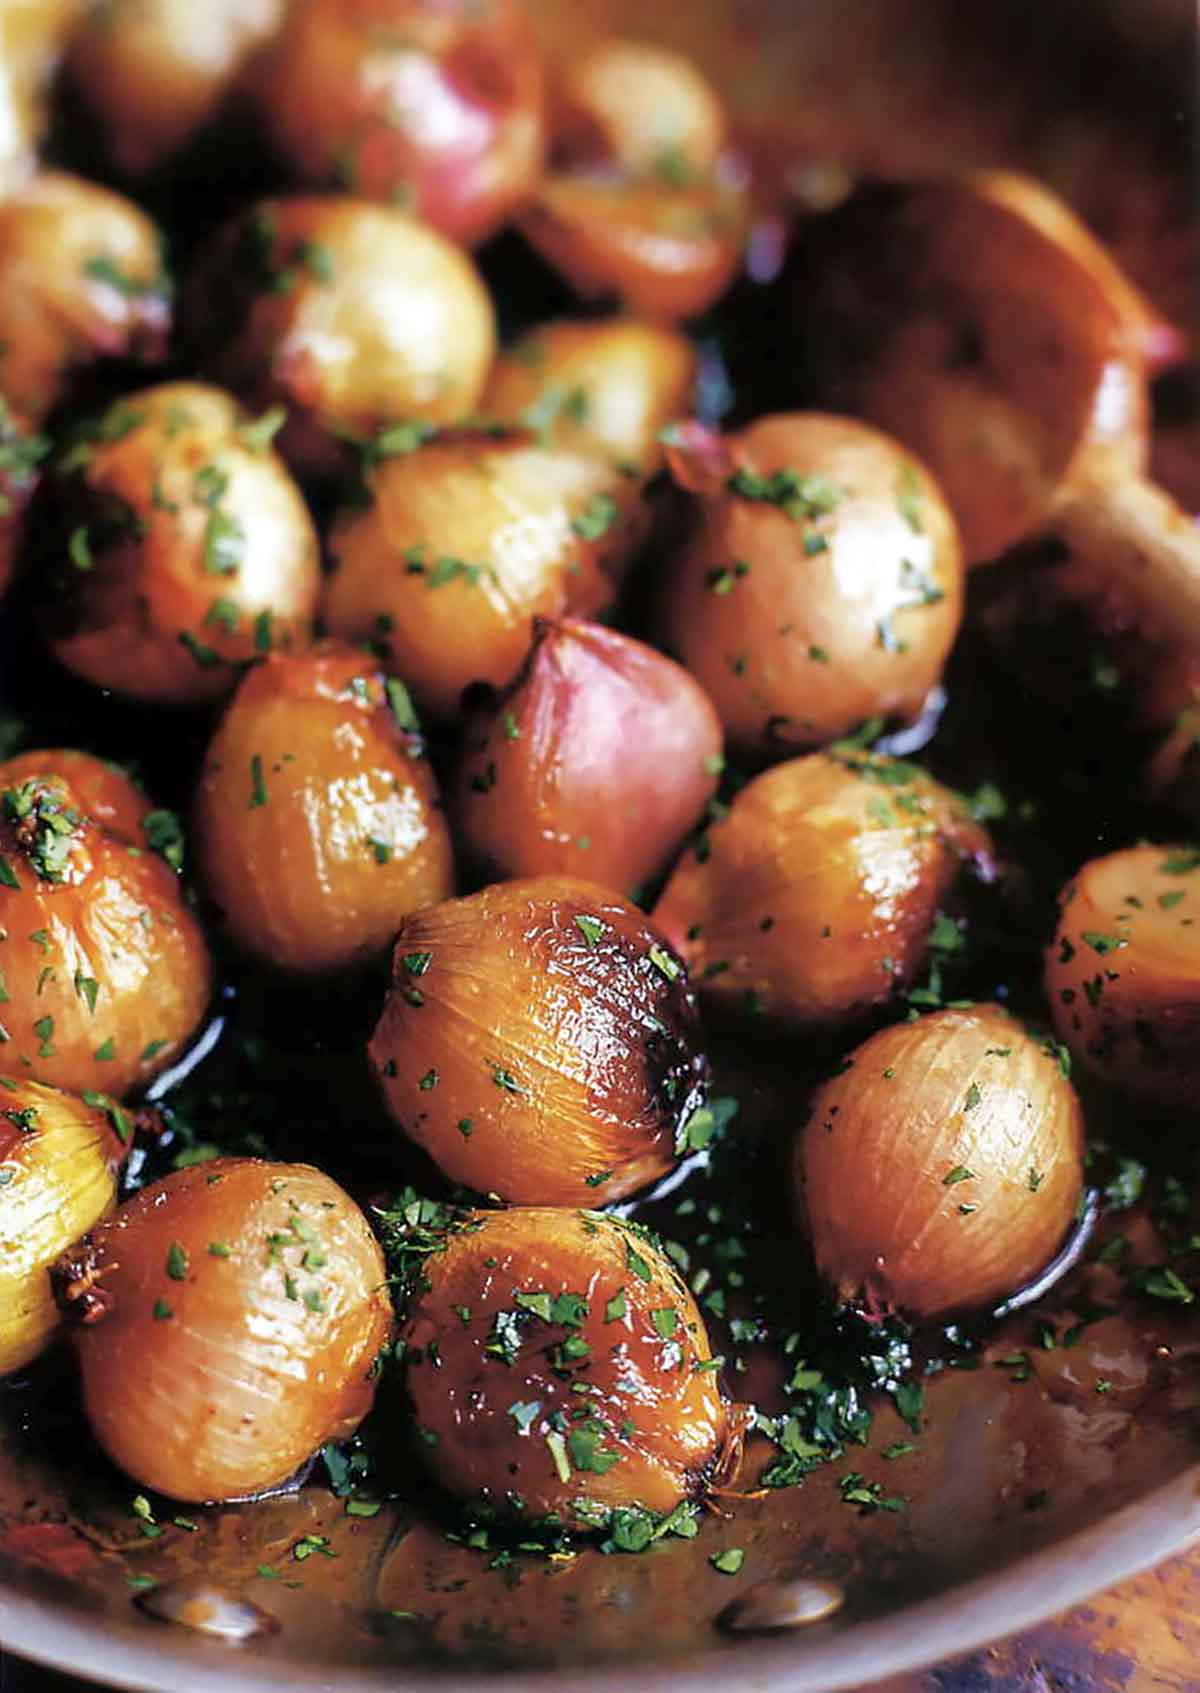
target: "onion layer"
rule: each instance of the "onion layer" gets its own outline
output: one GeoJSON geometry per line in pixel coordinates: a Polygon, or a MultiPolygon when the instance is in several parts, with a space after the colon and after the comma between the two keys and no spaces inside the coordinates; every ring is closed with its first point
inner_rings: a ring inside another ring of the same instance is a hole
{"type": "Polygon", "coordinates": [[[818,1267],[841,1299],[923,1318],[1000,1300],[1029,1282],[1053,1258],[1072,1222],[1082,1190],[1083,1131],[1080,1104],[1052,1048],[1034,1039],[999,1006],[984,1005],[968,1010],[948,1010],[883,1030],[854,1050],[841,1073],[818,1091],[796,1149],[796,1172],[818,1267]]]}
{"type": "Polygon", "coordinates": [[[391,1329],[391,1309],[382,1254],[359,1209],[331,1179],[309,1166],[226,1159],[181,1170],[142,1190],[55,1266],[59,1302],[78,1324],[74,1332],[87,1416],[100,1445],[133,1479],[170,1497],[190,1501],[232,1499],[282,1483],[322,1442],[347,1436],[369,1409],[374,1390],[372,1367],[391,1329]]]}
{"type": "Polygon", "coordinates": [[[687,1117],[703,1100],[708,1066],[698,1050],[695,1008],[683,967],[639,910],[598,886],[563,876],[497,884],[470,898],[448,902],[407,918],[397,938],[391,988],[369,1049],[390,1113],[451,1180],[515,1203],[564,1206],[617,1201],[670,1169],[687,1117]]]}

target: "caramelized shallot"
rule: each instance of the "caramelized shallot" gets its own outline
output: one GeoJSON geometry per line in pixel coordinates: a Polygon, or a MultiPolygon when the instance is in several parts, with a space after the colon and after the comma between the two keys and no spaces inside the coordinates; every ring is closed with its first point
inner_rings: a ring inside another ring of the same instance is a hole
{"type": "Polygon", "coordinates": [[[845,1023],[905,992],[927,957],[929,933],[940,903],[968,864],[986,877],[992,866],[988,832],[972,818],[964,801],[911,764],[847,748],[785,762],[755,779],[736,795],[726,815],[714,822],[678,863],[654,912],[654,920],[687,962],[701,999],[713,1008],[799,1028],[845,1023]]]}
{"type": "Polygon", "coordinates": [[[348,1437],[371,1406],[376,1359],[392,1328],[383,1256],[358,1207],[329,1177],[309,1166],[223,1158],[180,1170],[141,1190],[70,1253],[55,1275],[60,1301],[78,1325],[73,1329],[88,1420],[100,1445],[135,1481],[175,1499],[198,1502],[238,1498],[285,1481],[324,1441],[348,1437]],[[71,1296],[87,1276],[103,1290],[99,1305],[71,1296]]]}
{"type": "Polygon", "coordinates": [[[369,1050],[389,1111],[406,1135],[426,1149],[448,1179],[517,1204],[564,1206],[612,1202],[642,1188],[671,1168],[686,1139],[687,1118],[704,1100],[708,1066],[699,1049],[695,1006],[683,966],[638,909],[600,886],[570,878],[549,876],[499,884],[407,917],[396,940],[391,986],[369,1050]]]}
{"type": "Polygon", "coordinates": [[[714,794],[722,761],[720,724],[704,692],[682,668],[640,642],[597,624],[564,619],[540,624],[523,674],[489,711],[468,727],[457,787],[457,813],[465,845],[491,879],[561,872],[583,876],[628,894],[661,873],[714,794]]]}
{"type": "Polygon", "coordinates": [[[838,1075],[818,1091],[796,1146],[797,1196],[808,1226],[818,1267],[841,1301],[920,1318],[994,1303],[1018,1290],[1048,1264],[1064,1240],[1081,1199],[1083,1136],[1081,1106],[1051,1043],[1039,1042],[997,1005],[981,1005],[968,1010],[945,1010],[879,1032],[852,1052],[838,1075]]]}
{"type": "Polygon", "coordinates": [[[729,1480],[737,1468],[749,1411],[730,1405],[723,1394],[702,1317],[680,1276],[648,1232],[606,1215],[584,1211],[517,1208],[503,1213],[471,1212],[422,1265],[423,1275],[401,1330],[407,1387],[424,1461],[443,1487],[465,1499],[534,1520],[558,1512],[566,1526],[584,1531],[606,1527],[621,1508],[665,1514],[729,1480]]]}
{"type": "Polygon", "coordinates": [[[60,1323],[48,1274],[49,1266],[108,1212],[116,1202],[118,1168],[127,1151],[131,1130],[130,1119],[104,1095],[90,1094],[82,1098],[33,1082],[0,1076],[0,1378],[22,1368],[45,1348],[60,1323]]]}
{"type": "Polygon", "coordinates": [[[1191,1115],[1200,1107],[1200,854],[1194,848],[1140,845],[1085,863],[1061,894],[1059,922],[1045,959],[1045,982],[1055,1029],[1083,1068],[1134,1100],[1191,1115]]]}

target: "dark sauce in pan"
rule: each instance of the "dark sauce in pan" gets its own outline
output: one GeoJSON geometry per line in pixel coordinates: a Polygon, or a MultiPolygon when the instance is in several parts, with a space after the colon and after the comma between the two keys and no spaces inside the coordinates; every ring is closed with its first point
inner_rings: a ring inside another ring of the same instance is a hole
{"type": "MultiPolygon", "coordinates": [[[[0,1388],[0,1570],[112,1619],[131,1620],[135,1598],[196,1574],[257,1602],[283,1625],[252,1651],[344,1663],[437,1660],[497,1667],[679,1655],[727,1637],[716,1624],[742,1590],[777,1576],[808,1575],[835,1583],[846,1597],[838,1622],[853,1621],[954,1582],[1105,1515],[1194,1462],[1200,1430],[1200,1353],[1195,1140],[1186,1123],[1142,1118],[1080,1081],[1089,1126],[1091,1207],[1056,1280],[1035,1299],[919,1334],[832,1316],[788,1209],[787,1154],[810,1090],[860,1034],[831,1049],[799,1037],[711,1039],[715,1097],[739,1102],[708,1148],[655,1194],[620,1209],[661,1232],[698,1297],[733,1397],[752,1401],[774,1430],[751,1437],[736,1494],[714,1498],[691,1539],[668,1535],[638,1554],[507,1533],[459,1511],[426,1484],[406,1441],[404,1404],[390,1379],[356,1441],[314,1462],[288,1490],[242,1505],[195,1509],[147,1498],[92,1445],[62,1351],[0,1388]],[[1135,1273],[1170,1262],[1187,1298],[1165,1283],[1135,1273]]],[[[880,740],[969,794],[996,834],[1006,873],[968,895],[963,947],[935,957],[920,986],[927,999],[996,998],[1044,1029],[1039,960],[1059,886],[1085,859],[1140,839],[1178,839],[1178,823],[1139,804],[1140,748],[1091,641],[1058,624],[1024,653],[1029,674],[1057,676],[1050,696],[992,658],[969,622],[947,674],[944,710],[931,709],[919,732],[880,740]]],[[[299,990],[226,957],[213,1016],[190,1061],[154,1090],[165,1131],[138,1148],[125,1179],[133,1186],[212,1150],[313,1160],[365,1202],[385,1201],[403,1185],[446,1199],[435,1171],[394,1139],[377,1101],[362,1051],[383,997],[384,972],[348,991],[299,990]]],[[[0,754],[24,745],[75,745],[133,765],[158,803],[185,812],[210,720],[123,704],[73,681],[32,643],[19,589],[0,613],[0,754]]],[[[762,283],[742,282],[695,330],[705,352],[700,411],[732,422],[805,403],[803,365],[778,357],[762,326],[788,324],[787,270],[762,283]]],[[[482,257],[507,333],[569,308],[559,284],[509,236],[482,257]]],[[[109,371],[110,392],[139,382],[109,371]]]]}

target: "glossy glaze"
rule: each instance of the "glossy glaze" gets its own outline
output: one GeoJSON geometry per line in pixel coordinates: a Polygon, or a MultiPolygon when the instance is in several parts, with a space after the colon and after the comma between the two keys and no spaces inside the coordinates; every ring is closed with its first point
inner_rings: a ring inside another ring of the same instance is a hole
{"type": "Polygon", "coordinates": [[[1200,1076],[1200,890],[1193,888],[1198,856],[1191,848],[1139,845],[1086,863],[1061,894],[1058,927],[1046,955],[1046,987],[1055,1029],[1080,1064],[1131,1099],[1153,1106],[1188,1111],[1194,1108],[1200,1076]]]}
{"type": "MultiPolygon", "coordinates": [[[[72,1095],[5,1075],[0,1100],[0,1184],[3,1188],[3,1208],[0,1212],[0,1378],[26,1367],[47,1345],[60,1323],[46,1270],[60,1253],[115,1205],[118,1167],[130,1148],[119,1138],[104,1104],[88,1104],[72,1095]]],[[[127,1118],[122,1122],[127,1138],[133,1134],[127,1118]]]]}
{"type": "Polygon", "coordinates": [[[535,187],[545,142],[543,74],[523,9],[509,0],[487,0],[482,6],[462,0],[334,0],[333,4],[293,8],[285,26],[251,73],[250,85],[269,132],[297,179],[314,185],[334,186],[406,208],[456,241],[474,246],[506,221],[535,187]]]}
{"type": "Polygon", "coordinates": [[[474,412],[496,347],[493,305],[471,260],[437,231],[399,210],[346,196],[300,195],[261,202],[218,233],[192,270],[184,297],[184,317],[202,369],[257,410],[283,403],[289,412],[279,445],[291,462],[304,473],[334,472],[344,468],[344,438],[367,440],[390,423],[418,420],[440,425],[474,412]]]}
{"type": "Polygon", "coordinates": [[[164,284],[160,234],[149,218],[129,200],[101,186],[66,173],[46,170],[0,202],[0,342],[4,347],[3,375],[5,399],[22,415],[38,424],[63,396],[69,373],[102,357],[128,357],[152,364],[163,359],[171,323],[170,296],[164,284]]]}
{"type": "Polygon", "coordinates": [[[968,1010],[945,1010],[879,1032],[846,1056],[841,1073],[816,1091],[795,1150],[796,1183],[818,1267],[841,1299],[924,1318],[993,1303],[1034,1278],[1058,1251],[1077,1212],[1083,1185],[1083,1115],[1053,1046],[1037,1040],[999,1006],[981,1005],[968,1010]]]}
{"type": "Polygon", "coordinates": [[[561,320],[535,327],[503,350],[494,365],[481,405],[484,417],[545,432],[555,443],[577,450],[598,451],[621,466],[636,467],[646,477],[661,467],[664,452],[657,438],[661,428],[689,411],[699,360],[688,338],[667,327],[625,318],[612,318],[583,322],[561,320]]]}
{"type": "Polygon", "coordinates": [[[689,180],[712,172],[727,140],[727,118],[721,98],[690,58],[634,38],[611,37],[580,50],[561,69],[556,94],[554,136],[556,155],[574,163],[612,163],[630,174],[689,180]]]}
{"type": "Polygon", "coordinates": [[[400,921],[413,910],[446,898],[453,893],[453,857],[435,778],[417,737],[398,724],[379,667],[363,652],[327,645],[301,656],[272,655],[248,674],[222,720],[207,753],[195,803],[197,851],[206,888],[238,944],[270,964],[304,973],[351,968],[385,952],[400,921]]]}
{"type": "Polygon", "coordinates": [[[391,989],[370,1044],[371,1061],[394,1122],[428,1151],[449,1179],[522,1205],[608,1204],[646,1185],[674,1164],[676,1135],[702,1097],[708,1069],[699,1049],[695,1005],[681,967],[640,910],[599,886],[564,877],[542,877],[496,885],[405,919],[396,941],[391,989]]]}
{"type": "Polygon", "coordinates": [[[0,1014],[6,1036],[0,1062],[52,1085],[122,1095],[136,1083],[146,1084],[177,1056],[202,1018],[210,995],[210,958],[200,926],[183,898],[176,872],[149,845],[142,823],[152,810],[125,777],[80,753],[61,760],[53,754],[22,754],[0,768],[0,852],[9,873],[0,884],[0,965],[6,994],[0,1014]],[[56,835],[47,818],[65,821],[67,831],[56,835]]]}
{"type": "Polygon", "coordinates": [[[182,381],[132,393],[110,408],[85,443],[65,462],[54,489],[56,505],[41,544],[47,554],[47,580],[38,587],[41,621],[54,652],[64,665],[90,682],[147,702],[197,705],[222,697],[236,681],[235,666],[277,646],[304,645],[311,635],[319,582],[318,539],[300,491],[271,447],[245,432],[252,422],[230,395],[206,385],[182,381]]]}
{"type": "Polygon", "coordinates": [[[477,682],[502,688],[512,681],[527,654],[536,616],[595,615],[611,606],[622,573],[646,528],[646,515],[639,484],[599,458],[526,439],[467,435],[434,440],[419,450],[385,458],[369,473],[367,504],[345,507],[332,526],[329,544],[335,567],[325,593],[324,618],[333,632],[351,641],[376,640],[389,668],[405,680],[420,707],[441,718],[456,715],[463,690],[477,682]]]}
{"type": "Polygon", "coordinates": [[[844,1023],[888,1002],[911,985],[927,957],[933,915],[968,863],[988,877],[992,861],[991,841],[958,796],[904,762],[866,757],[850,749],[841,757],[821,753],[779,764],[747,785],[677,863],[654,911],[654,920],[684,957],[701,998],[716,1011],[766,1020],[769,1027],[808,1028],[844,1023]]]}
{"type": "Polygon", "coordinates": [[[630,1226],[598,1213],[520,1208],[503,1213],[478,1213],[422,1266],[427,1288],[417,1294],[400,1335],[405,1347],[405,1380],[425,1465],[453,1495],[535,1520],[555,1511],[566,1523],[592,1524],[612,1507],[636,1506],[664,1513],[736,1471],[746,1411],[730,1407],[721,1392],[700,1310],[668,1259],[630,1226]]]}
{"type": "Polygon", "coordinates": [[[602,172],[573,171],[544,177],[534,200],[522,215],[521,226],[530,243],[585,298],[614,299],[633,313],[670,322],[696,317],[716,300],[735,278],[747,232],[748,207],[736,177],[728,183],[708,180],[684,186],[602,172]]]}
{"type": "Polygon", "coordinates": [[[141,1191],[67,1255],[56,1270],[56,1292],[70,1319],[88,1420],[100,1445],[135,1481],[180,1500],[201,1501],[242,1496],[285,1481],[323,1440],[349,1435],[369,1408],[374,1394],[373,1364],[393,1325],[382,1256],[362,1214],[335,1182],[313,1167],[246,1160],[223,1160],[176,1172],[141,1191]]]}
{"type": "Polygon", "coordinates": [[[939,677],[963,616],[962,564],[956,526],[943,496],[929,474],[896,443],[860,422],[799,412],[761,419],[728,442],[732,478],[756,477],[756,488],[785,472],[798,480],[798,498],[749,497],[734,480],[697,496],[689,514],[695,530],[667,570],[662,623],[666,644],[707,688],[733,745],[759,760],[826,743],[875,715],[914,717],[939,677]]]}

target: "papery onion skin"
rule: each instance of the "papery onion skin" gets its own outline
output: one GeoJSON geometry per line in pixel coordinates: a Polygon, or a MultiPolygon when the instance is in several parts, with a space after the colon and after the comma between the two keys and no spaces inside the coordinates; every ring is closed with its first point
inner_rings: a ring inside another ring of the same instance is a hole
{"type": "Polygon", "coordinates": [[[556,1511],[571,1528],[598,1528],[611,1508],[630,1505],[665,1513],[736,1470],[744,1416],[723,1397],[701,1314],[674,1268],[652,1241],[610,1216],[570,1210],[524,1208],[473,1214],[470,1225],[424,1261],[427,1286],[414,1297],[402,1327],[407,1387],[425,1464],[442,1485],[460,1497],[534,1519],[556,1511]],[[575,1321],[551,1322],[513,1298],[542,1295],[578,1295],[574,1308],[558,1306],[575,1321]],[[588,1394],[572,1391],[572,1383],[587,1384],[588,1394]]]}
{"type": "Polygon", "coordinates": [[[1128,1097],[1156,1107],[1194,1114],[1200,1103],[1200,856],[1190,847],[1141,845],[1087,862],[1062,892],[1057,930],[1045,957],[1045,984],[1057,1034],[1083,1069],[1128,1097]]]}
{"type": "Polygon", "coordinates": [[[610,36],[571,55],[560,76],[555,113],[555,154],[574,163],[613,163],[633,175],[656,174],[671,182],[705,175],[715,166],[726,140],[727,123],[723,105],[705,78],[688,58],[651,43],[610,36]]]}
{"type": "Polygon", "coordinates": [[[490,880],[553,873],[574,873],[629,895],[661,873],[714,795],[722,762],[720,723],[704,692],[683,669],[644,644],[597,624],[564,619],[540,625],[522,677],[487,713],[468,726],[456,787],[456,813],[463,843],[490,880]]]}
{"type": "Polygon", "coordinates": [[[612,1202],[640,1189],[673,1167],[677,1137],[692,1110],[703,1102],[708,1066],[699,1049],[695,1006],[683,969],[639,910],[599,886],[563,876],[506,882],[406,918],[397,938],[391,988],[370,1044],[370,1057],[391,1116],[428,1153],[450,1180],[516,1204],[563,1206],[612,1202]]]}
{"type": "Polygon", "coordinates": [[[818,1090],[796,1145],[797,1200],[808,1226],[818,1267],[841,1300],[923,1319],[953,1310],[983,1307],[1013,1294],[1044,1269],[1064,1242],[1082,1195],[1083,1122],[1080,1104],[1051,1043],[1035,1040],[998,1005],[982,1005],[966,1010],[946,1010],[878,1032],[851,1053],[841,1073],[818,1090]]]}
{"type": "Polygon", "coordinates": [[[88,1422],[103,1449],[135,1481],[175,1499],[198,1502],[231,1499],[284,1482],[323,1441],[347,1437],[369,1409],[374,1394],[373,1364],[391,1332],[392,1315],[382,1254],[359,1208],[330,1178],[310,1166],[223,1158],[176,1172],[140,1191],[61,1262],[54,1275],[61,1305],[79,1321],[73,1331],[88,1422]]]}
{"type": "Polygon", "coordinates": [[[90,8],[72,37],[67,65],[72,80],[101,122],[106,150],[122,172],[142,175],[169,158],[216,113],[246,56],[278,26],[285,0],[208,0],[200,7],[191,0],[140,0],[137,6],[90,8]]]}
{"type": "Polygon", "coordinates": [[[477,682],[505,688],[518,673],[532,641],[535,617],[599,614],[613,603],[624,567],[645,531],[647,516],[639,485],[596,456],[533,444],[523,437],[504,439],[467,435],[436,439],[417,451],[383,459],[370,474],[366,509],[346,508],[334,523],[329,544],[336,568],[325,589],[324,618],[332,632],[348,640],[371,640],[391,671],[405,679],[421,709],[443,719],[456,716],[464,690],[477,682]]]}
{"type": "Polygon", "coordinates": [[[746,198],[737,185],[708,179],[678,187],[664,181],[564,171],[547,177],[519,223],[530,244],[584,297],[617,298],[628,311],[650,319],[674,323],[698,316],[719,298],[736,278],[749,224],[746,198]]]}
{"type": "Polygon", "coordinates": [[[662,467],[663,449],[657,438],[660,428],[688,412],[699,363],[697,352],[684,335],[666,326],[621,317],[584,322],[566,320],[537,326],[503,351],[494,366],[480,407],[486,418],[537,429],[557,445],[600,454],[647,477],[662,467]]]}
{"type": "Polygon", "coordinates": [[[654,911],[654,921],[684,958],[702,1001],[709,1009],[798,1029],[839,1026],[905,993],[927,958],[929,930],[940,904],[968,865],[986,877],[993,870],[989,832],[972,819],[965,801],[912,764],[847,749],[844,754],[814,754],[775,766],[738,791],[729,808],[679,860],[654,911]]]}
{"type": "Polygon", "coordinates": [[[346,196],[307,195],[261,201],[219,231],[190,274],[182,312],[201,368],[257,412],[282,403],[288,415],[277,444],[291,465],[302,475],[336,475],[346,468],[346,438],[365,442],[392,423],[453,423],[474,412],[487,378],[496,344],[495,313],[472,259],[428,226],[395,209],[346,196]]]}
{"type": "Polygon", "coordinates": [[[317,973],[353,968],[385,952],[403,916],[454,892],[452,850],[436,782],[418,737],[397,723],[378,664],[364,653],[327,643],[303,656],[272,655],[246,675],[207,752],[196,798],[196,847],[204,881],[239,946],[287,972],[317,973]]]}
{"type": "Polygon", "coordinates": [[[321,4],[292,7],[283,29],[249,75],[248,86],[288,167],[301,180],[404,206],[455,241],[474,246],[502,225],[537,183],[546,141],[542,66],[524,9],[513,0],[491,0],[487,6],[444,0],[327,0],[321,4]]]}
{"type": "Polygon", "coordinates": [[[724,488],[696,500],[693,533],[673,562],[663,592],[662,620],[666,647],[694,673],[713,699],[732,744],[760,762],[836,740],[872,716],[915,718],[939,677],[963,617],[963,564],[954,520],[931,475],[893,440],[862,423],[829,415],[797,413],[763,417],[729,442],[738,469],[724,488]],[[790,473],[801,490],[793,508],[765,491],[772,479],[790,473]]]}
{"type": "Polygon", "coordinates": [[[318,539],[303,498],[279,456],[244,433],[255,426],[230,395],[204,384],[181,381],[129,394],[112,406],[96,427],[100,438],[74,451],[74,468],[59,473],[52,567],[40,596],[40,618],[50,645],[64,666],[96,685],[136,699],[172,705],[203,704],[230,692],[239,666],[273,647],[305,646],[310,641],[320,579],[318,539]]]}
{"type": "Polygon", "coordinates": [[[78,751],[24,753],[0,766],[0,976],[5,992],[0,1018],[6,1037],[4,1062],[54,1086],[122,1095],[135,1085],[147,1083],[176,1058],[204,1016],[211,989],[211,966],[206,942],[172,869],[150,846],[142,822],[153,808],[117,769],[78,751]],[[56,815],[69,824],[61,836],[53,831],[56,815]]]}
{"type": "Polygon", "coordinates": [[[0,1079],[0,1378],[11,1374],[33,1361],[51,1340],[61,1320],[51,1290],[48,1267],[69,1246],[99,1221],[116,1203],[118,1169],[127,1149],[114,1129],[114,1120],[128,1126],[128,1120],[73,1095],[29,1081],[2,1075],[0,1079]]]}
{"type": "Polygon", "coordinates": [[[94,183],[62,172],[42,172],[0,202],[0,342],[4,347],[4,395],[15,411],[37,425],[62,397],[70,371],[102,357],[126,357],[153,363],[164,358],[171,321],[169,296],[162,274],[160,237],[153,223],[132,202],[94,183]]]}

